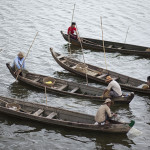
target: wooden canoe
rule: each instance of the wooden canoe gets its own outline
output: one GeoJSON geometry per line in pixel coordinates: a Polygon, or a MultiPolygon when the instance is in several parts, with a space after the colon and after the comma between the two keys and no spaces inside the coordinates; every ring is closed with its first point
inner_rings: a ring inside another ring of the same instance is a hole
{"type": "MultiPolygon", "coordinates": [[[[121,43],[113,42],[109,41],[105,41],[105,48],[106,52],[116,52],[128,55],[136,55],[144,57],[146,57],[150,58],[150,49],[147,47],[134,45],[121,43]]],[[[90,49],[92,50],[103,51],[103,45],[102,40],[93,39],[89,38],[83,38],[82,36],[81,40],[82,38],[82,45],[84,49],[90,49]]],[[[79,41],[74,39],[70,39],[70,43],[73,45],[75,45],[81,47],[80,43],[79,41]]],[[[61,33],[65,40],[68,41],[68,35],[63,33],[61,30],[61,33]]]]}
{"type": "MultiPolygon", "coordinates": [[[[106,76],[109,75],[115,80],[119,83],[122,88],[123,89],[134,92],[144,93],[150,95],[150,89],[142,89],[140,86],[144,84],[146,84],[147,83],[141,80],[138,80],[138,79],[123,75],[112,71],[101,68],[88,64],[86,64],[87,70],[86,70],[88,78],[98,82],[100,83],[107,84],[105,81],[106,76]]],[[[85,67],[82,68],[82,66],[86,66],[84,64],[79,61],[72,59],[68,57],[62,55],[58,53],[54,52],[52,48],[50,48],[51,53],[55,60],[60,66],[69,71],[77,75],[79,75],[86,78],[85,67]]]]}
{"type": "Polygon", "coordinates": [[[35,103],[27,102],[11,98],[4,97],[0,96],[0,112],[9,115],[14,116],[20,119],[28,119],[34,121],[36,121],[50,125],[57,125],[65,127],[69,127],[73,129],[95,131],[99,132],[116,133],[127,133],[131,128],[134,124],[134,121],[131,122],[133,123],[123,123],[116,121],[111,120],[110,124],[104,125],[95,125],[94,122],[95,124],[94,116],[80,113],[66,110],[59,108],[47,106],[35,103]],[[19,105],[19,109],[17,110],[13,107],[7,107],[7,104],[12,105],[19,105]]]}
{"type": "MultiPolygon", "coordinates": [[[[18,81],[20,81],[37,88],[42,89],[44,90],[46,86],[46,88],[47,92],[51,92],[57,94],[68,95],[75,96],[83,98],[88,98],[97,101],[103,102],[107,97],[101,98],[103,97],[99,97],[102,95],[103,91],[102,89],[91,86],[89,86],[73,82],[68,82],[70,81],[63,80],[56,78],[51,78],[55,80],[55,84],[52,86],[51,86],[44,84],[43,79],[47,78],[47,76],[36,74],[31,73],[27,73],[25,77],[19,76],[18,77],[18,81]]],[[[126,103],[130,103],[131,101],[134,97],[134,93],[131,93],[127,96],[122,96],[112,99],[113,101],[117,102],[126,103]]],[[[10,72],[15,79],[16,79],[16,74],[15,76],[14,72],[11,67],[8,63],[6,64],[10,72]]]]}

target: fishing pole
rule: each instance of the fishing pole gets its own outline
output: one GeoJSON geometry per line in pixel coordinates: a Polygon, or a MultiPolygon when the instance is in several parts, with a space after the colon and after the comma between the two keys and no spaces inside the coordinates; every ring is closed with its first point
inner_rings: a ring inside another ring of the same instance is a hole
{"type": "MultiPolygon", "coordinates": [[[[71,26],[73,21],[74,16],[75,6],[77,4],[74,4],[73,13],[72,13],[71,26]]],[[[71,57],[71,53],[70,40],[70,33],[68,36],[69,46],[70,55],[71,57]]]]}
{"type": "MultiPolygon", "coordinates": [[[[28,55],[33,44],[38,34],[38,31],[35,36],[29,49],[26,55],[20,68],[21,71],[22,69],[22,67],[28,55]]],[[[17,81],[19,74],[19,73],[18,74],[16,78],[17,81]]]]}
{"type": "Polygon", "coordinates": [[[102,17],[100,17],[101,23],[101,27],[102,35],[103,47],[104,55],[105,61],[106,69],[107,71],[107,65],[106,58],[105,49],[103,37],[103,32],[102,21],[102,17]]]}

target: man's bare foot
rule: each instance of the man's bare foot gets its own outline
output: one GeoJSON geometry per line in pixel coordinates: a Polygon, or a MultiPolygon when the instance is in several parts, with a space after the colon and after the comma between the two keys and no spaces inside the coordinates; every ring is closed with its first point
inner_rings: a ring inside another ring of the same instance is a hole
{"type": "Polygon", "coordinates": [[[110,122],[106,120],[105,124],[109,124],[110,122]]]}

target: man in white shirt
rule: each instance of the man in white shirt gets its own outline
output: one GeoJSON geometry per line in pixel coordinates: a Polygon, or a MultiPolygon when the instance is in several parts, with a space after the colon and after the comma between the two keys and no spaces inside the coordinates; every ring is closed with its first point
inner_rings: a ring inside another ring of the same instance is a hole
{"type": "Polygon", "coordinates": [[[105,95],[105,93],[109,92],[109,95],[111,98],[118,97],[122,96],[122,93],[120,85],[117,83],[119,82],[117,82],[110,77],[112,76],[107,76],[105,82],[109,84],[108,85],[106,89],[104,91],[103,95],[105,95]]]}

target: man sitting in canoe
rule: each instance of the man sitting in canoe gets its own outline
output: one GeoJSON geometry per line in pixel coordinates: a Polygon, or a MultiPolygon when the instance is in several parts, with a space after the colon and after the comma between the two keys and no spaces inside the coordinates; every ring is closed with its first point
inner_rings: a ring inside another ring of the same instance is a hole
{"type": "Polygon", "coordinates": [[[105,82],[109,84],[108,85],[107,87],[104,91],[103,96],[105,97],[106,94],[112,98],[118,97],[122,96],[122,93],[120,85],[117,83],[119,82],[117,82],[110,77],[112,76],[107,76],[105,82]]]}
{"type": "Polygon", "coordinates": [[[78,39],[78,34],[75,27],[76,23],[74,22],[73,21],[71,25],[68,29],[68,34],[70,37],[70,38],[74,39],[78,39]],[[75,31],[76,35],[74,33],[75,31]]]}
{"type": "Polygon", "coordinates": [[[116,114],[113,113],[112,115],[111,112],[110,107],[112,102],[109,98],[105,100],[104,104],[100,106],[97,112],[95,117],[95,121],[100,125],[109,124],[109,121],[113,116],[116,117],[116,114]]]}
{"type": "Polygon", "coordinates": [[[12,67],[14,71],[15,74],[18,75],[24,76],[25,72],[28,72],[25,70],[25,66],[24,55],[22,52],[19,52],[18,55],[14,60],[12,67]]]}

